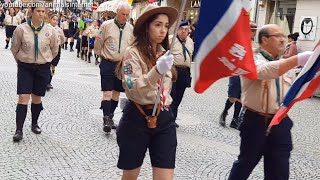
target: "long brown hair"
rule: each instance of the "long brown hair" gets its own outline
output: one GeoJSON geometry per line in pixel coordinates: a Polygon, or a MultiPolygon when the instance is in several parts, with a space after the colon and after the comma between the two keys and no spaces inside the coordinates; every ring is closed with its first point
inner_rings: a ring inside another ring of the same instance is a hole
{"type": "MultiPolygon", "coordinates": [[[[152,49],[150,43],[148,31],[151,23],[161,15],[163,13],[159,13],[152,16],[147,19],[145,23],[141,26],[141,30],[135,38],[135,40],[133,43],[134,46],[136,46],[141,56],[143,61],[147,66],[148,70],[152,69],[156,64],[157,58],[155,53],[152,49]]],[[[165,38],[160,45],[166,50],[170,49],[169,48],[169,40],[168,36],[169,30],[165,38]]],[[[122,75],[122,60],[118,65],[117,70],[116,70],[118,78],[121,79],[122,75]]],[[[171,70],[173,77],[171,78],[175,81],[177,78],[177,74],[176,70],[173,66],[171,70]]]]}

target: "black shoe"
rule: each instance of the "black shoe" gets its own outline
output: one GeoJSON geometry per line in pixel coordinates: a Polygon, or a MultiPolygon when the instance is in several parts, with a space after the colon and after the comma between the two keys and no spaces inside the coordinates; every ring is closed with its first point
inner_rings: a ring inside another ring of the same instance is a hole
{"type": "Polygon", "coordinates": [[[52,89],[53,89],[53,87],[50,83],[47,87],[47,88],[52,89]]]}
{"type": "Polygon", "coordinates": [[[179,128],[179,126],[176,122],[175,124],[175,127],[178,128],[179,128]]]}
{"type": "Polygon", "coordinates": [[[8,45],[7,46],[6,44],[5,49],[8,49],[8,45]]]}
{"type": "Polygon", "coordinates": [[[37,125],[33,125],[31,128],[32,132],[36,134],[41,134],[41,130],[39,126],[37,125]]]}
{"type": "Polygon", "coordinates": [[[69,48],[65,47],[65,51],[66,50],[69,48]]]}
{"type": "Polygon", "coordinates": [[[103,123],[104,121],[103,126],[104,124],[103,130],[104,132],[109,133],[113,128],[115,125],[113,121],[109,116],[105,116],[104,118],[103,116],[103,123]]]}
{"type": "Polygon", "coordinates": [[[78,52],[77,54],[77,58],[81,57],[80,56],[78,52]]]}
{"type": "Polygon", "coordinates": [[[75,51],[71,48],[70,51],[71,52],[75,51]]]}
{"type": "Polygon", "coordinates": [[[224,127],[225,127],[226,122],[225,124],[226,119],[226,116],[229,114],[227,112],[223,112],[220,116],[219,120],[219,124],[224,127]]]}
{"type": "Polygon", "coordinates": [[[20,142],[18,141],[22,140],[23,136],[23,132],[20,130],[16,130],[15,135],[13,137],[13,141],[16,142],[20,142]]]}
{"type": "Polygon", "coordinates": [[[233,118],[230,124],[230,126],[231,128],[238,129],[238,126],[237,119],[233,118]]]}

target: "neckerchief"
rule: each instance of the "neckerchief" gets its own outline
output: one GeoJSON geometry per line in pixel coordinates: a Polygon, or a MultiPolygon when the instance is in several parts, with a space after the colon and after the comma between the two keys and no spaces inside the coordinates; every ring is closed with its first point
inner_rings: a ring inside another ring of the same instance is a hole
{"type": "Polygon", "coordinates": [[[119,22],[118,22],[116,18],[114,18],[114,23],[116,24],[120,31],[119,40],[119,47],[118,52],[120,53],[121,44],[122,36],[122,32],[126,24],[125,22],[122,26],[119,22]]]}
{"type": "Polygon", "coordinates": [[[186,41],[186,38],[185,40],[181,40],[177,35],[177,38],[182,45],[183,55],[185,60],[183,61],[185,62],[187,58],[186,54],[188,53],[189,57],[190,55],[190,54],[188,50],[185,45],[186,41]]]}
{"type": "MultiPolygon", "coordinates": [[[[279,59],[275,59],[268,54],[268,53],[263,50],[264,49],[259,48],[259,51],[261,55],[269,61],[275,61],[279,59]]],[[[280,105],[280,85],[279,78],[275,79],[276,84],[277,96],[277,101],[280,105]]]]}
{"type": "Polygon", "coordinates": [[[38,33],[40,32],[44,25],[44,22],[42,22],[40,26],[36,29],[33,25],[31,19],[28,20],[28,25],[30,26],[34,33],[34,37],[35,49],[35,61],[37,61],[39,52],[38,46],[39,47],[38,37],[38,33]]]}

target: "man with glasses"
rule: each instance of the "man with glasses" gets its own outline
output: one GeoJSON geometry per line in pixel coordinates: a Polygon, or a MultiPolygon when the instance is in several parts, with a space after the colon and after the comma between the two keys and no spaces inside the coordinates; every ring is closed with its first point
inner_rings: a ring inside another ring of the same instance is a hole
{"type": "Polygon", "coordinates": [[[270,133],[265,132],[272,118],[279,108],[281,102],[289,87],[293,80],[288,77],[286,72],[299,65],[304,66],[313,52],[304,52],[286,59],[279,59],[280,54],[284,52],[285,46],[285,36],[279,25],[270,24],[262,27],[258,34],[259,47],[254,55],[258,78],[257,80],[250,80],[244,77],[241,77],[242,92],[241,96],[241,100],[243,107],[239,117],[241,120],[239,127],[241,140],[239,157],[234,163],[229,176],[229,180],[243,180],[248,178],[254,168],[258,163],[263,155],[264,157],[264,179],[268,180],[283,179],[289,179],[289,159],[292,148],[291,130],[293,123],[289,117],[285,117],[279,125],[273,127],[270,133]]]}
{"type": "MultiPolygon", "coordinates": [[[[174,55],[174,64],[177,71],[178,77],[177,81],[173,83],[172,87],[171,96],[173,100],[172,104],[171,105],[172,111],[175,119],[177,118],[178,110],[178,108],[182,100],[185,91],[187,87],[191,87],[191,76],[190,69],[194,48],[194,44],[193,40],[189,37],[188,38],[190,27],[190,25],[188,21],[182,21],[178,30],[176,40],[174,45],[173,46],[173,50],[172,54],[174,55]]],[[[178,123],[175,127],[179,127],[178,123]]]]}

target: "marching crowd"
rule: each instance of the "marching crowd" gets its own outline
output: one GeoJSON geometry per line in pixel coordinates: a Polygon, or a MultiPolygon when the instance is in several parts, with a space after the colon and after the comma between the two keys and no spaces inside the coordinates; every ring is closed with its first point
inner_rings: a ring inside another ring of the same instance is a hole
{"type": "MultiPolygon", "coordinates": [[[[6,30],[6,44],[5,48],[9,48],[9,40],[13,41],[10,48],[18,66],[17,83],[17,93],[19,97],[16,109],[16,130],[12,140],[17,142],[23,139],[23,127],[26,117],[29,102],[31,98],[32,133],[41,134],[41,129],[38,123],[40,114],[43,109],[42,98],[48,90],[52,88],[51,81],[62,50],[74,51],[74,44],[77,51],[77,57],[91,64],[93,53],[95,63],[100,69],[102,98],[100,107],[103,112],[103,131],[109,133],[112,129],[116,129],[117,141],[120,151],[117,167],[123,170],[122,180],[137,179],[147,148],[150,155],[154,179],[165,180],[173,179],[175,165],[177,141],[175,120],[186,88],[191,87],[191,74],[190,69],[194,51],[193,32],[190,22],[186,21],[179,22],[176,38],[169,34],[169,29],[178,19],[178,11],[171,7],[161,7],[149,4],[135,22],[127,22],[132,7],[126,1],[118,4],[117,13],[114,18],[103,18],[99,20],[92,20],[89,13],[76,14],[61,12],[48,11],[43,7],[33,7],[27,11],[19,8],[10,8],[6,11],[0,9],[1,14],[6,30]],[[120,92],[124,92],[128,99],[124,107],[122,117],[118,125],[113,121],[114,111],[118,105],[120,92]],[[154,105],[156,101],[158,92],[160,92],[160,102],[158,106],[154,105]],[[176,43],[170,44],[174,38],[176,43]],[[172,51],[168,51],[172,45],[172,51]]],[[[234,162],[229,179],[247,179],[253,169],[264,155],[265,173],[265,179],[289,179],[289,159],[292,148],[291,132],[292,120],[287,116],[281,125],[275,127],[269,136],[265,136],[265,131],[277,109],[293,78],[288,76],[288,71],[297,66],[303,66],[313,52],[298,53],[291,48],[292,44],[288,45],[286,59],[279,60],[279,55],[284,49],[285,36],[280,28],[276,25],[265,25],[258,31],[258,40],[259,44],[255,49],[255,58],[258,74],[258,80],[251,80],[241,77],[230,78],[229,91],[229,96],[219,122],[224,127],[229,108],[235,103],[235,113],[230,126],[240,130],[241,143],[239,159],[234,162]]],[[[256,24],[251,24],[252,37],[256,37],[257,29],[256,24]]],[[[291,35],[293,43],[296,39],[296,35],[291,35]]]]}

